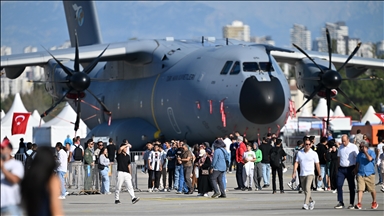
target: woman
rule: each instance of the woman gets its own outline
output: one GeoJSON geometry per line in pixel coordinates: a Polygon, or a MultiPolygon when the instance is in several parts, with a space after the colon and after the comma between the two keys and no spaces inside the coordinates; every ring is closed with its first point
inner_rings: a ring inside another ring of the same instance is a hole
{"type": "Polygon", "coordinates": [[[54,155],[53,149],[47,146],[43,146],[38,148],[36,155],[31,165],[31,168],[27,170],[25,176],[21,182],[21,186],[22,204],[26,211],[27,215],[45,216],[46,215],[63,215],[61,200],[57,198],[60,196],[60,190],[61,186],[60,181],[57,175],[55,175],[54,171],[57,166],[54,155]]]}
{"type": "Polygon", "coordinates": [[[109,191],[109,185],[110,185],[108,173],[109,173],[109,169],[110,161],[108,157],[108,153],[107,148],[103,147],[99,154],[99,162],[98,167],[100,174],[102,178],[101,191],[102,194],[111,194],[109,191]]]}
{"type": "Polygon", "coordinates": [[[193,153],[195,157],[194,157],[195,159],[193,163],[192,182],[192,187],[195,189],[197,189],[199,174],[198,166],[199,156],[200,147],[199,144],[195,144],[193,147],[193,153]]]}
{"type": "Polygon", "coordinates": [[[199,153],[199,158],[200,158],[198,162],[199,171],[198,186],[198,196],[201,196],[208,197],[208,192],[212,191],[212,187],[211,185],[209,169],[211,166],[211,160],[212,162],[211,156],[207,155],[206,151],[203,149],[201,149],[199,153]]]}
{"type": "Polygon", "coordinates": [[[337,147],[334,141],[333,140],[329,140],[331,141],[328,141],[328,147],[330,163],[329,169],[330,183],[331,189],[335,194],[337,191],[337,178],[338,166],[338,162],[337,151],[338,153],[337,147]]]}

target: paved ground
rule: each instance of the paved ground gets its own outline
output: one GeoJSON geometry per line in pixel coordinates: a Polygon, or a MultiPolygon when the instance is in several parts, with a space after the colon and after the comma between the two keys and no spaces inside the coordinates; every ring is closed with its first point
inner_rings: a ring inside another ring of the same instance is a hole
{"type": "MultiPolygon", "coordinates": [[[[228,182],[227,187],[229,191],[226,199],[214,199],[201,197],[197,197],[197,192],[192,195],[176,194],[173,192],[164,192],[148,193],[146,190],[147,175],[140,173],[138,175],[138,187],[146,192],[135,192],[141,198],[139,202],[133,205],[127,192],[120,193],[120,198],[121,204],[114,204],[114,192],[110,195],[69,195],[66,200],[63,200],[63,207],[66,215],[151,215],[194,215],[198,214],[221,215],[315,215],[327,216],[336,215],[371,215],[384,216],[384,193],[380,192],[380,187],[376,186],[377,192],[377,200],[379,204],[379,208],[375,210],[370,209],[371,201],[371,196],[367,193],[364,194],[362,210],[335,209],[333,208],[337,203],[337,195],[330,192],[313,192],[312,196],[316,203],[315,209],[311,211],[307,211],[301,209],[304,198],[304,194],[299,194],[295,191],[290,190],[286,184],[290,179],[291,170],[284,174],[285,194],[272,194],[272,187],[258,191],[236,191],[232,189],[236,186],[235,173],[227,174],[228,182]]],[[[349,204],[349,196],[348,192],[344,192],[344,203],[349,204]]],[[[344,190],[347,190],[347,183],[345,183],[344,190]]]]}

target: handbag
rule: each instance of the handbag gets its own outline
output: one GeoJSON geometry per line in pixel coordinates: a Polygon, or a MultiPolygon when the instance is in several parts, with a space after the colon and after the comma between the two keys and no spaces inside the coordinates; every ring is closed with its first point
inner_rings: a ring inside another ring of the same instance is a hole
{"type": "Polygon", "coordinates": [[[103,170],[105,167],[106,166],[99,163],[98,165],[98,169],[103,170]]]}
{"type": "Polygon", "coordinates": [[[202,175],[209,175],[209,169],[202,169],[202,175]]]}

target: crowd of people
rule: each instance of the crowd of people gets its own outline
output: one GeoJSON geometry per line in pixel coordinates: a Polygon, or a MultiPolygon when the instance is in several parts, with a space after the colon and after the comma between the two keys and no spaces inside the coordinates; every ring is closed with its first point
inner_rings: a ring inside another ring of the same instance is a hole
{"type": "MultiPolygon", "coordinates": [[[[1,144],[1,214],[21,215],[24,210],[30,215],[62,214],[61,202],[68,194],[68,181],[77,185],[82,181],[85,191],[93,190],[93,171],[99,172],[100,194],[111,194],[110,185],[111,165],[116,164],[117,178],[114,200],[116,205],[121,203],[119,195],[123,184],[126,183],[133,205],[141,199],[135,195],[133,188],[130,148],[133,146],[125,139],[118,147],[111,137],[106,147],[102,141],[98,141],[95,147],[92,139],[87,140],[84,147],[80,144],[80,136],[72,139],[68,136],[63,142],[56,143],[55,148],[41,147],[31,143],[26,143],[26,149],[22,150],[24,163],[11,157],[12,145],[6,137],[1,144]],[[32,187],[28,182],[35,182],[32,187]],[[20,203],[23,208],[19,208],[20,203]]],[[[272,186],[272,194],[284,193],[283,173],[287,171],[285,164],[287,154],[282,145],[282,140],[270,132],[260,141],[249,141],[237,132],[223,137],[218,137],[212,144],[205,142],[190,147],[185,141],[177,140],[148,142],[143,156],[144,164],[142,171],[148,174],[148,192],[172,192],[190,195],[197,191],[197,196],[216,198],[227,198],[227,175],[235,169],[237,187],[233,190],[250,191],[259,191],[272,186]],[[279,181],[279,190],[276,186],[276,173],[279,181]]],[[[382,181],[384,173],[384,137],[373,152],[364,138],[356,135],[352,141],[344,134],[340,144],[330,136],[321,138],[316,146],[314,136],[306,136],[298,142],[293,154],[293,167],[292,178],[287,185],[305,196],[303,209],[314,210],[315,202],[312,198],[311,191],[332,191],[337,194],[337,209],[345,207],[342,188],[346,178],[348,182],[350,208],[360,209],[364,191],[370,192],[372,197],[372,210],[377,208],[375,184],[375,166],[380,177],[377,185],[382,184],[380,191],[384,192],[384,185],[382,181]],[[355,205],[355,179],[357,182],[358,200],[355,205]]]]}

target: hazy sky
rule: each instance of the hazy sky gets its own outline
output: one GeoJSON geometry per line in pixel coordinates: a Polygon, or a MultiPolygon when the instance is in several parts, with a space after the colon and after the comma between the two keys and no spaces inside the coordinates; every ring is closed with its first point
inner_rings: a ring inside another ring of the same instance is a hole
{"type": "MultiPolygon", "coordinates": [[[[320,30],[328,22],[345,21],[349,29],[349,37],[358,38],[363,42],[377,42],[384,39],[383,21],[384,22],[383,2],[334,1],[330,2],[316,1],[280,1],[243,1],[207,1],[171,2],[163,1],[159,2],[153,1],[127,1],[107,2],[97,1],[96,3],[103,39],[105,43],[125,41],[130,38],[163,38],[170,36],[180,39],[200,38],[202,36],[211,36],[222,39],[222,27],[229,24],[234,20],[239,20],[250,26],[252,36],[261,36],[270,35],[278,47],[290,47],[290,30],[294,23],[305,25],[312,33],[312,40],[320,36],[320,30]]],[[[11,46],[13,54],[21,53],[24,47],[30,45],[42,50],[41,45],[48,47],[57,46],[69,39],[62,1],[37,2],[9,1],[1,1],[1,46],[11,46]]]]}

